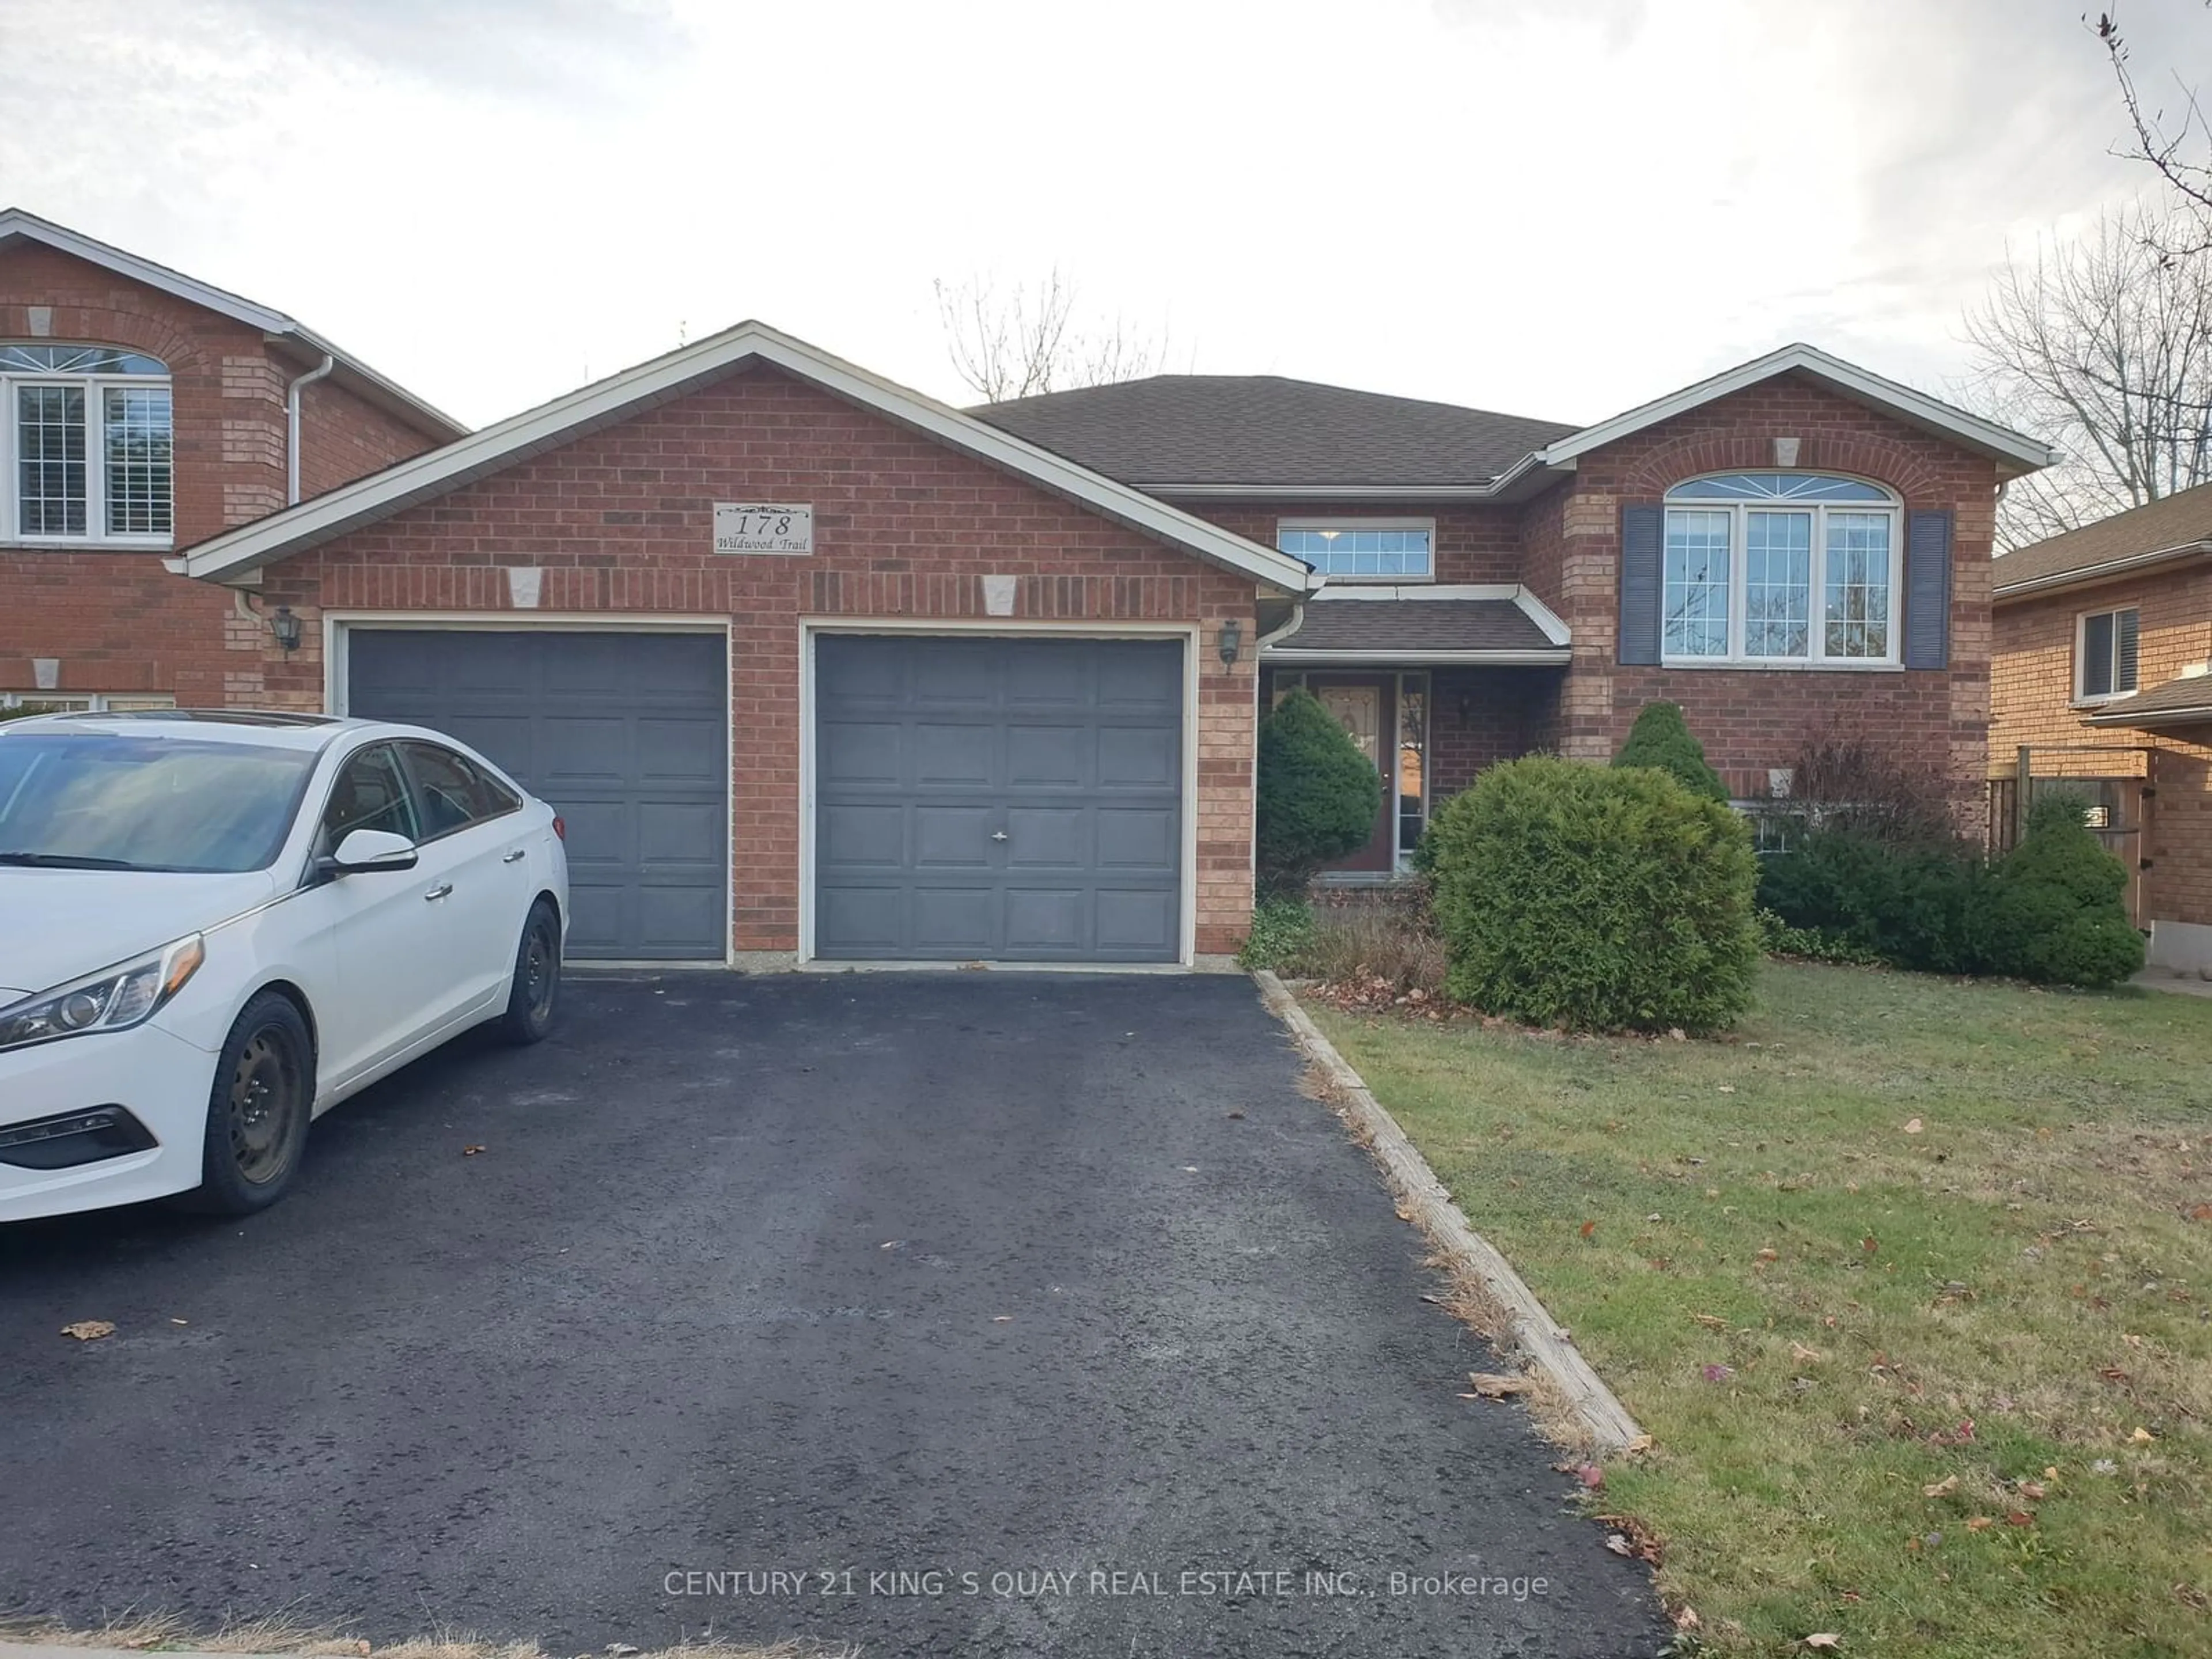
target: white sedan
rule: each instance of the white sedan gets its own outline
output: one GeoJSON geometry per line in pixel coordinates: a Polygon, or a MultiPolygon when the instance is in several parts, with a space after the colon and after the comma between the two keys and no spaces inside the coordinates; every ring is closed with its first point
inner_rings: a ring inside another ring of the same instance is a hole
{"type": "Polygon", "coordinates": [[[55,715],[0,723],[0,1222],[180,1194],[191,1207],[237,1215],[274,1202],[298,1172],[311,1118],[466,1029],[495,1020],[511,1041],[532,1043],[547,1035],[554,1015],[569,894],[561,819],[481,756],[441,734],[411,726],[296,714],[173,712],[127,715],[55,715]]]}

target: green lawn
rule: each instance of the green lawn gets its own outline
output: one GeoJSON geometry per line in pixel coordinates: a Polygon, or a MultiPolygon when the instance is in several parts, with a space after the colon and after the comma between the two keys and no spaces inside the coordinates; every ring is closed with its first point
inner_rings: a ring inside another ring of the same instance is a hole
{"type": "Polygon", "coordinates": [[[2043,1656],[2212,1655],[2212,1000],[2137,992],[2072,994],[1851,969],[1769,964],[1755,1014],[1722,1042],[1573,1039],[1311,1008],[1316,1018],[1425,1152],[1474,1222],[1516,1265],[1657,1443],[1650,1455],[1610,1466],[1601,1505],[1644,1522],[1665,1546],[1659,1582],[1671,1607],[1693,1607],[1705,1651],[1780,1654],[1826,1631],[1858,1654],[2043,1656]]]}

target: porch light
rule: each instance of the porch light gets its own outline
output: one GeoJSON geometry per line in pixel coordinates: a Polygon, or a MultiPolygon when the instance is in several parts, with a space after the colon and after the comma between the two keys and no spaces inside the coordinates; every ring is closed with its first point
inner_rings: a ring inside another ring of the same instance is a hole
{"type": "Polygon", "coordinates": [[[270,629],[275,641],[287,656],[300,647],[302,634],[301,621],[288,605],[280,605],[268,619],[270,629]]]}
{"type": "Polygon", "coordinates": [[[1221,624],[1218,637],[1218,652],[1224,670],[1233,668],[1240,653],[1241,635],[1241,622],[1229,618],[1221,624]]]}

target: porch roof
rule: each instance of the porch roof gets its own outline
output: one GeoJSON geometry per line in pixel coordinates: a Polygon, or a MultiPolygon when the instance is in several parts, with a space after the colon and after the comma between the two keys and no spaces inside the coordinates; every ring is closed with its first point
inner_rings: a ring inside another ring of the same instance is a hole
{"type": "Polygon", "coordinates": [[[1408,586],[1328,587],[1302,605],[1290,627],[1262,641],[1261,656],[1267,662],[1288,665],[1465,664],[1536,665],[1565,665],[1570,659],[1570,640],[1565,624],[1523,587],[1511,585],[1408,586]]]}
{"type": "Polygon", "coordinates": [[[2115,701],[2085,719],[2085,724],[2100,727],[2158,727],[2185,725],[2212,725],[2212,674],[2185,675],[2140,694],[2115,701]]]}

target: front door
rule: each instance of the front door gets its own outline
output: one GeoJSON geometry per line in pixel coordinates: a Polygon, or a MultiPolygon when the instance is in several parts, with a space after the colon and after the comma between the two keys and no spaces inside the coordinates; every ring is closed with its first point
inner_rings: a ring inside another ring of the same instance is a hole
{"type": "Polygon", "coordinates": [[[1381,800],[1368,843],[1325,868],[1334,872],[1389,874],[1395,868],[1394,817],[1396,746],[1387,739],[1396,730],[1395,677],[1358,678],[1308,676],[1307,687],[1344,727],[1364,756],[1376,767],[1382,782],[1381,800]]]}

